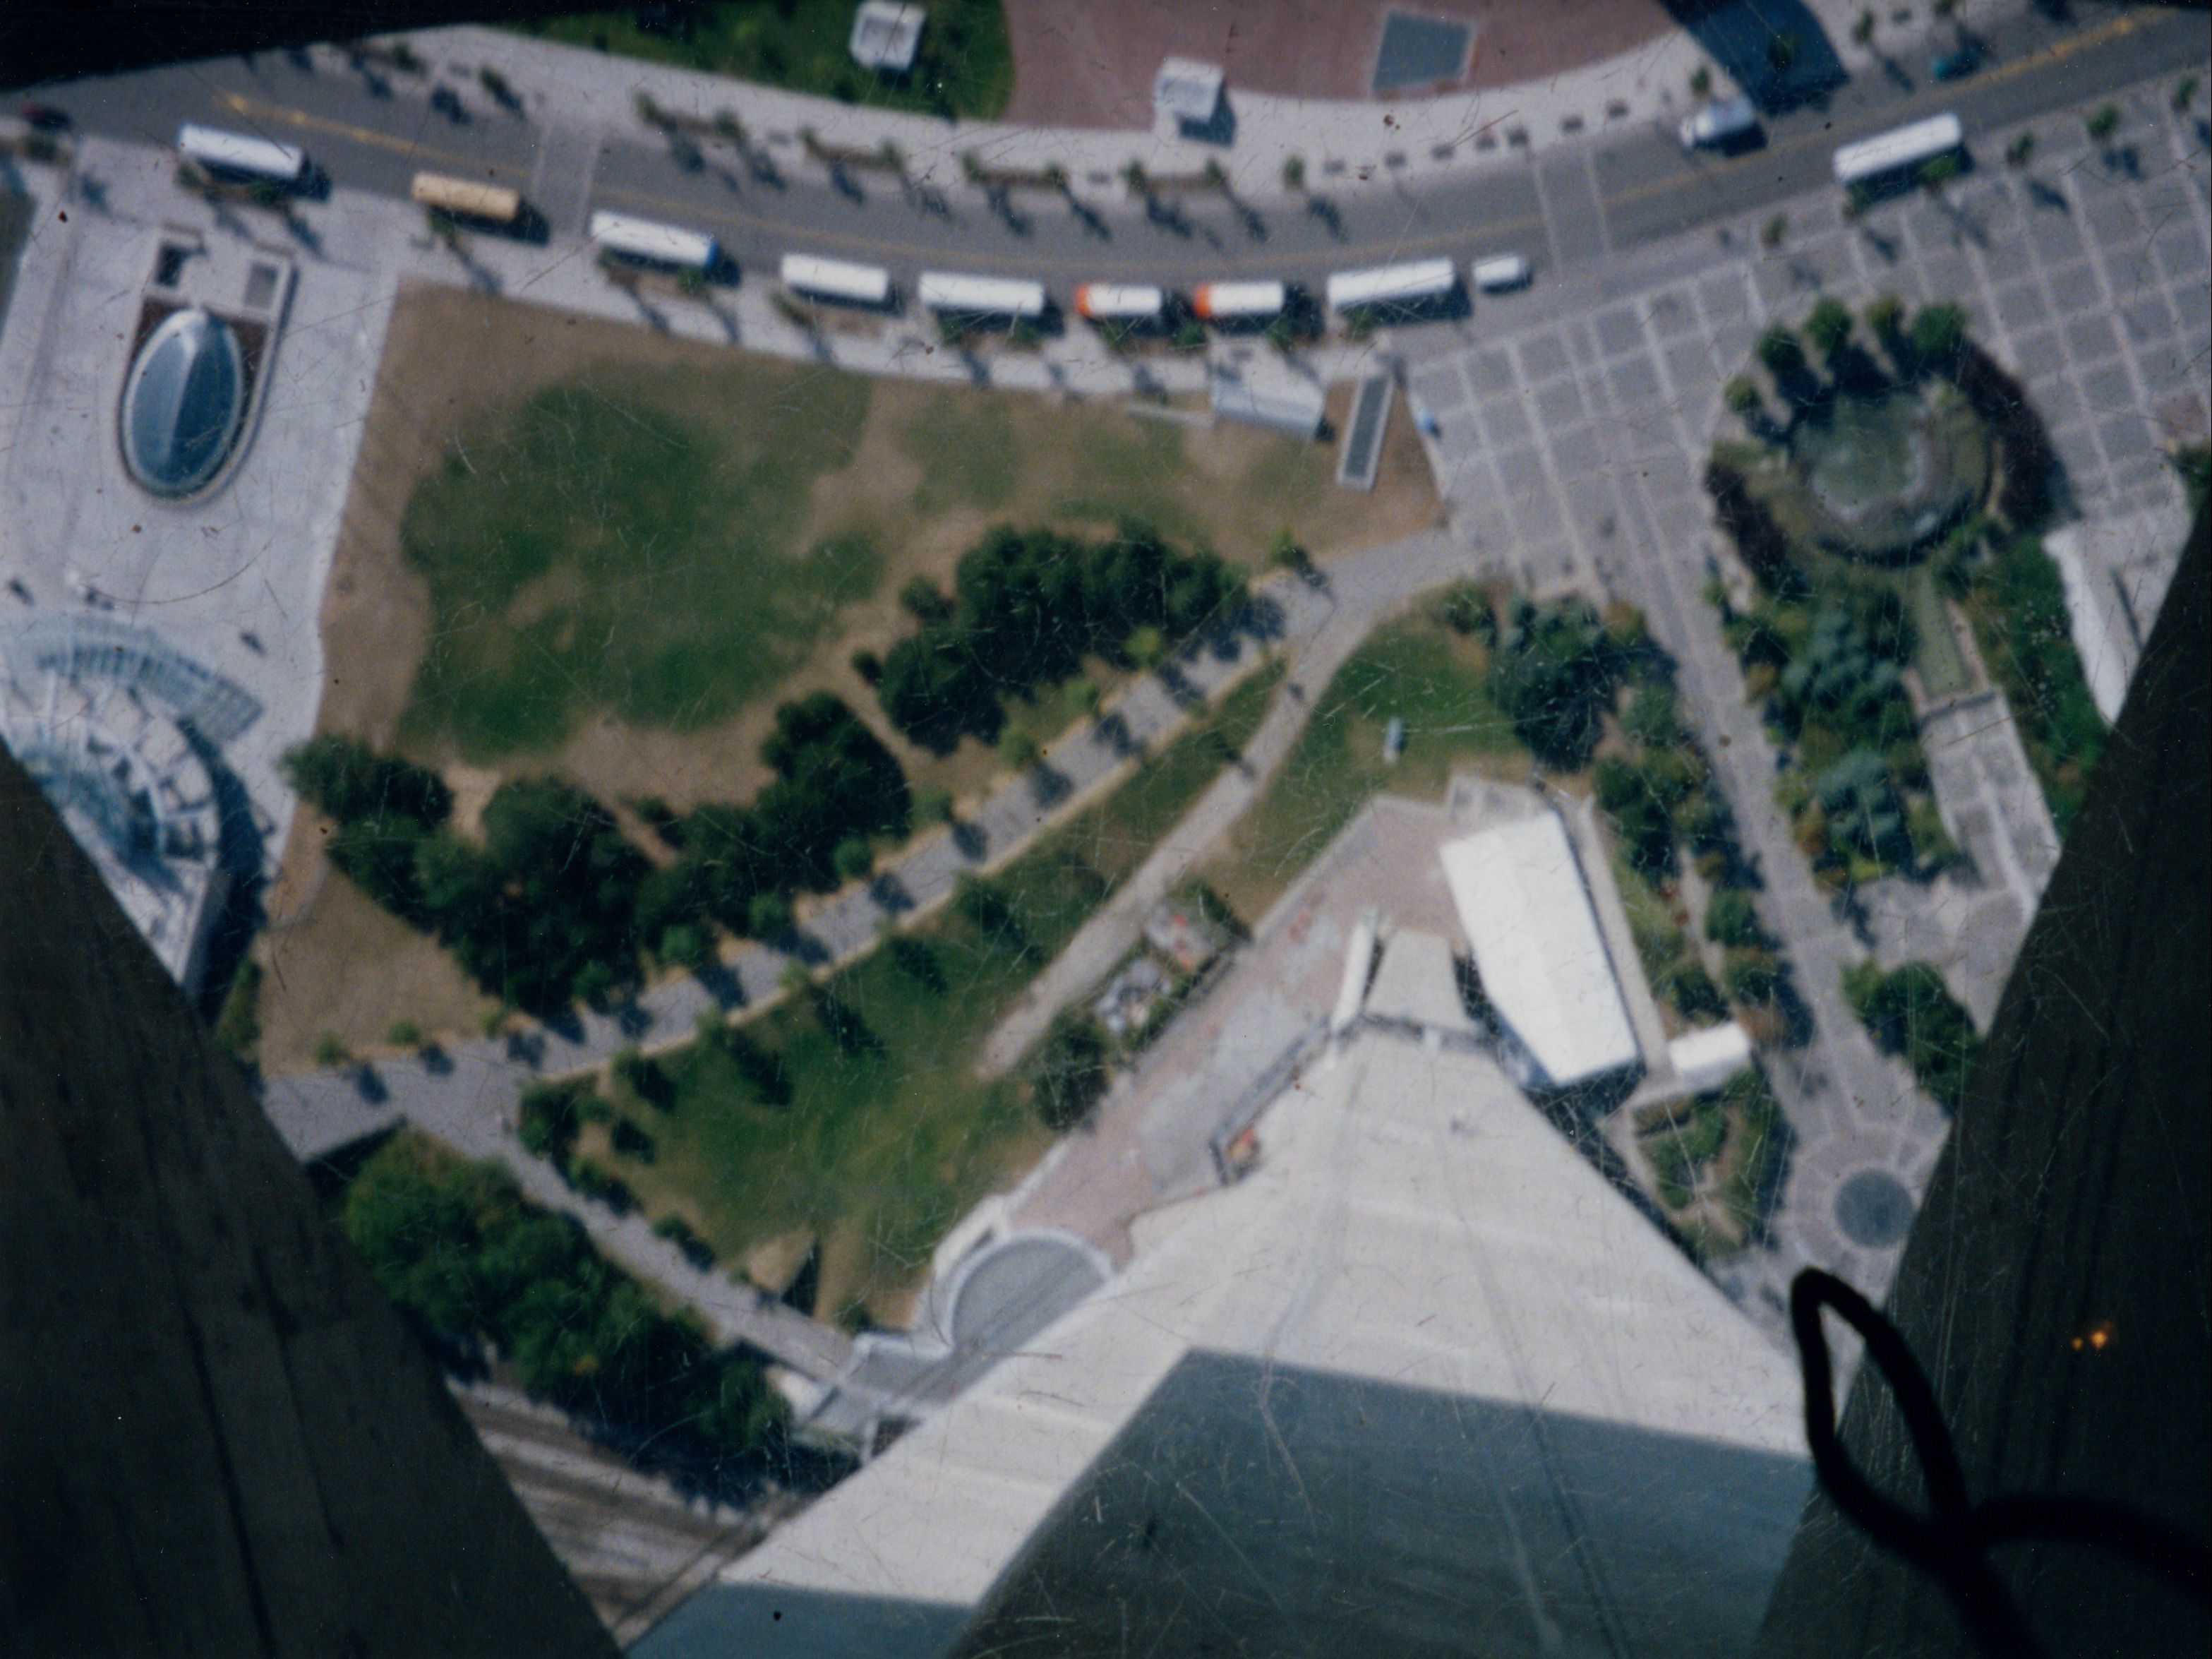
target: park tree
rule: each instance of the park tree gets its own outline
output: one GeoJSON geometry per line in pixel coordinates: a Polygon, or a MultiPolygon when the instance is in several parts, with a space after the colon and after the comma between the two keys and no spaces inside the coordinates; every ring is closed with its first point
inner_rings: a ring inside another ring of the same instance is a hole
{"type": "Polygon", "coordinates": [[[1036,1110],[1048,1128],[1061,1132],[1079,1125],[1088,1116],[1109,1079],[1104,1041],[1094,1022],[1074,1010],[1063,1009],[1053,1022],[1026,1069],[1036,1110]]]}
{"type": "Polygon", "coordinates": [[[1724,889],[1713,894],[1706,907],[1703,929],[1708,939],[1730,949],[1755,946],[1765,941],[1749,895],[1738,889],[1724,889]]]}
{"type": "Polygon", "coordinates": [[[1559,771],[1577,770],[1588,762],[1620,674],[1620,660],[1595,613],[1583,601],[1570,600],[1540,608],[1524,599],[1516,601],[1496,647],[1490,674],[1490,689],[1522,739],[1540,763],[1559,771]]]}
{"type": "Polygon", "coordinates": [[[1905,1058],[1922,1083],[1945,1109],[1954,1112],[1962,1099],[1971,1070],[1978,1052],[1979,1040],[1964,1009],[1952,998],[1938,971],[1925,963],[1911,963],[1887,975],[1869,961],[1846,970],[1843,980],[1846,996],[1880,1048],[1905,1058]]]}
{"type": "Polygon", "coordinates": [[[1805,336],[1826,362],[1832,362],[1849,343],[1855,325],[1850,309],[1834,297],[1823,295],[1814,306],[1804,325],[1805,336]]]}

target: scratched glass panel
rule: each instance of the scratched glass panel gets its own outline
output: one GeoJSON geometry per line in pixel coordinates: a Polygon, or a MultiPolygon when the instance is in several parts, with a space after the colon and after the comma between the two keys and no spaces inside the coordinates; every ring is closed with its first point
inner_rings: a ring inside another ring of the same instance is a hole
{"type": "Polygon", "coordinates": [[[615,1638],[641,1654],[1748,1653],[1813,1483],[1787,1301],[1810,1266],[1881,1302],[2206,489],[2208,291],[2206,31],[2188,11],[1978,0],[1867,9],[1848,0],[1141,3],[1053,0],[678,3],[379,32],[357,11],[143,42],[25,54],[0,138],[0,732],[229,1051],[615,1638]]]}

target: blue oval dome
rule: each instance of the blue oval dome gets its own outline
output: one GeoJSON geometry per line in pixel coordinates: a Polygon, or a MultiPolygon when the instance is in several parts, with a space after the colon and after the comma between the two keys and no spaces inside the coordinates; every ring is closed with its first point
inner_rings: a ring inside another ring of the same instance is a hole
{"type": "Polygon", "coordinates": [[[148,489],[163,494],[183,495],[202,487],[217,472],[233,445],[244,412],[245,377],[242,357],[235,335],[225,323],[204,310],[181,310],[162,321],[146,339],[127,380],[121,411],[124,458],[135,478],[148,489]]]}

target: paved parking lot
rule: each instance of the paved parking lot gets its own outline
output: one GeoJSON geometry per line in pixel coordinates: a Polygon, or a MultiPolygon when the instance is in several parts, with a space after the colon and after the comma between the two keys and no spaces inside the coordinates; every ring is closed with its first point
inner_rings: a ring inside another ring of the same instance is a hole
{"type": "MultiPolygon", "coordinates": [[[[1779,245],[1769,246],[1756,218],[1674,239],[1511,298],[1479,301],[1467,322],[1402,334],[1411,392],[1437,419],[1432,453],[1454,526],[1498,574],[1539,592],[1574,586],[1637,602],[1683,669],[1683,688],[1765,875],[1767,924],[1784,939],[1817,1025],[1815,1042],[1773,1068],[1796,1139],[1770,1289],[1795,1259],[1818,1261],[1871,1285],[1885,1282],[1894,1252],[1852,1236],[1833,1212],[1845,1182],[1865,1170],[1891,1170],[1917,1193],[1948,1126],[1893,1061],[1875,1054],[1836,991],[1841,968],[1865,952],[1808,878],[1770,796],[1772,755],[1703,598],[1714,538],[1699,474],[1722,410],[1722,391],[1770,319],[1797,323],[1823,291],[1858,305],[1881,293],[1965,304],[1977,337],[2022,380],[2052,432],[2072,512],[2095,522],[2172,507],[2180,493],[2161,448],[2205,431],[2204,367],[2212,356],[2205,142],[2197,118],[2172,110],[2169,79],[2118,100],[2124,120],[2108,144],[2092,147],[2077,112],[2039,121],[2033,165],[2014,171],[2001,159],[2009,131],[1981,137],[1975,167],[1940,200],[1923,195],[1878,207],[1853,226],[1832,190],[1790,203],[1779,245]]],[[[1869,908],[1883,958],[1936,942],[1978,1017],[1987,1018],[2052,864],[2055,839],[2038,791],[2019,787],[2019,738],[2000,710],[1981,704],[1933,732],[1937,787],[1975,854],[1981,892],[1899,885],[1869,908]]]]}

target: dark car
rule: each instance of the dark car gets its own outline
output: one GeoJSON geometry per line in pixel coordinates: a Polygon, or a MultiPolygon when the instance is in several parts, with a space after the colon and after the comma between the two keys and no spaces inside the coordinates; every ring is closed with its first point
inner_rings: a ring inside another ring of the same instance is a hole
{"type": "Polygon", "coordinates": [[[21,118],[33,130],[42,132],[52,133],[64,131],[72,125],[72,119],[67,112],[52,105],[34,102],[22,106],[20,112],[21,118]]]}
{"type": "Polygon", "coordinates": [[[1968,45],[1963,45],[1954,50],[1939,54],[1930,63],[1930,75],[1938,82],[1961,80],[1973,74],[1981,65],[1983,56],[1980,48],[1968,45]]]}

